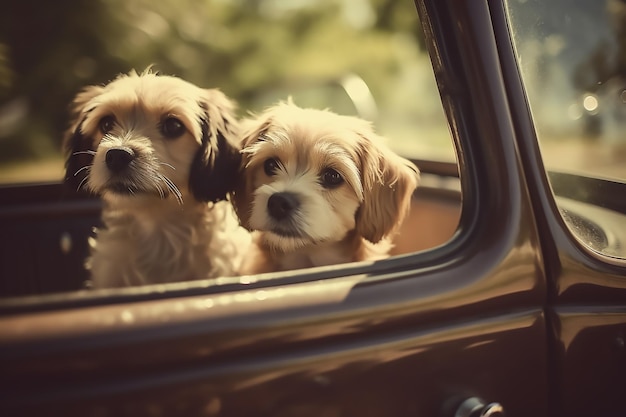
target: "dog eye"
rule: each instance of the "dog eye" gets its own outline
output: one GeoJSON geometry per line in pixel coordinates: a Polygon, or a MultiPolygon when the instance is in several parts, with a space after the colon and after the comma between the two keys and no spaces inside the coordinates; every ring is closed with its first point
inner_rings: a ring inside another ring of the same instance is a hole
{"type": "Polygon", "coordinates": [[[186,131],[185,127],[182,122],[178,119],[174,117],[169,117],[162,122],[161,130],[164,136],[171,139],[176,138],[182,135],[186,131]]]}
{"type": "Polygon", "coordinates": [[[111,131],[113,128],[115,124],[115,117],[110,115],[108,115],[100,119],[99,124],[99,128],[101,132],[105,134],[111,131]]]}
{"type": "Polygon", "coordinates": [[[334,188],[338,186],[343,182],[343,178],[341,174],[332,168],[328,168],[322,172],[321,179],[321,183],[323,187],[328,188],[334,188]]]}
{"type": "Polygon", "coordinates": [[[264,163],[264,170],[266,174],[266,175],[271,176],[275,175],[277,170],[279,169],[279,164],[277,160],[273,158],[268,158],[264,163]]]}

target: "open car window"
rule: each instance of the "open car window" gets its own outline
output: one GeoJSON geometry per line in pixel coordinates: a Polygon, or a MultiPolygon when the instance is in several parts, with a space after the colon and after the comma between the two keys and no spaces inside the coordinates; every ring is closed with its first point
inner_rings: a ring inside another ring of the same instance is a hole
{"type": "Polygon", "coordinates": [[[455,234],[461,214],[461,195],[456,155],[414,3],[410,1],[377,0],[358,2],[340,0],[284,2],[271,0],[244,2],[230,0],[167,2],[117,1],[82,1],[66,7],[62,3],[49,14],[33,13],[28,4],[15,4],[2,18],[0,32],[0,183],[6,189],[6,198],[20,203],[3,208],[7,244],[4,252],[2,296],[44,294],[83,289],[87,274],[80,268],[89,251],[87,237],[99,223],[99,203],[80,201],[57,188],[45,187],[46,183],[59,183],[64,174],[63,136],[69,126],[70,101],[86,85],[102,85],[133,69],[140,72],[148,68],[166,75],[174,75],[202,87],[218,88],[238,103],[238,117],[260,112],[277,101],[291,99],[299,106],[328,110],[368,120],[396,153],[415,162],[422,174],[408,217],[395,238],[391,255],[405,255],[445,245],[455,234]],[[71,203],[72,214],[63,213],[62,198],[71,203]],[[25,183],[45,183],[26,190],[18,188],[25,183]],[[36,258],[34,263],[23,269],[24,262],[36,258]],[[24,205],[37,209],[22,212],[24,205]]]}
{"type": "Polygon", "coordinates": [[[623,197],[626,189],[626,138],[623,131],[626,126],[626,79],[624,75],[626,36],[626,5],[621,1],[613,0],[591,1],[577,1],[574,8],[569,1],[533,1],[509,0],[507,4],[514,43],[542,154],[557,203],[567,226],[578,240],[593,251],[612,258],[626,258],[626,208],[623,197]]]}

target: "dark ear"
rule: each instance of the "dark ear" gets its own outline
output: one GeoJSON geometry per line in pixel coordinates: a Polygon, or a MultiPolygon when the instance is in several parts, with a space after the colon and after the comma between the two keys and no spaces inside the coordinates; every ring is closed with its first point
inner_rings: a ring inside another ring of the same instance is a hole
{"type": "Polygon", "coordinates": [[[238,130],[238,124],[234,116],[234,103],[217,89],[205,90],[206,100],[199,103],[203,113],[201,117],[201,130],[202,134],[200,147],[191,166],[189,182],[191,191],[197,200],[215,202],[227,199],[229,195],[235,188],[241,160],[237,138],[238,130]]]}
{"type": "Polygon", "coordinates": [[[253,155],[249,152],[252,145],[261,140],[263,135],[268,131],[272,123],[271,117],[267,115],[263,115],[256,119],[249,119],[242,122],[242,138],[241,142],[242,152],[242,160],[240,166],[239,179],[233,194],[233,205],[240,220],[241,225],[247,229],[251,230],[249,223],[251,213],[253,197],[253,185],[250,170],[246,169],[253,155]]]}
{"type": "Polygon", "coordinates": [[[64,151],[66,156],[65,169],[65,175],[64,182],[73,190],[78,191],[83,187],[91,165],[92,165],[94,156],[91,148],[92,144],[91,140],[83,135],[81,131],[82,125],[82,121],[67,138],[64,142],[64,151]]]}
{"type": "Polygon", "coordinates": [[[356,228],[358,233],[372,243],[377,243],[382,239],[393,234],[401,224],[411,206],[411,198],[419,182],[419,170],[413,163],[399,156],[386,147],[382,142],[382,138],[377,137],[374,133],[368,132],[363,138],[363,142],[360,150],[361,164],[361,173],[364,192],[364,200],[357,213],[356,220],[356,228]]]}
{"type": "Polygon", "coordinates": [[[88,102],[95,97],[102,93],[103,88],[98,86],[90,86],[81,91],[74,99],[71,106],[70,115],[70,127],[66,133],[63,142],[63,149],[65,157],[65,173],[64,182],[72,189],[78,191],[83,185],[89,169],[93,161],[93,141],[82,133],[82,126],[86,116],[92,109],[86,108],[88,102]]]}

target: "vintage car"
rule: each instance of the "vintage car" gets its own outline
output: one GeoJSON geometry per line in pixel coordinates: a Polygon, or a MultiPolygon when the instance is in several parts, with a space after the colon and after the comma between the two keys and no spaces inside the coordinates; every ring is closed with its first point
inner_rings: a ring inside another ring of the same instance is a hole
{"type": "MultiPolygon", "coordinates": [[[[99,219],[100,200],[77,194],[57,183],[1,187],[0,228],[2,235],[0,294],[0,415],[7,416],[438,416],[625,416],[626,412],[626,190],[623,123],[613,139],[590,138],[583,153],[599,167],[597,171],[571,172],[569,141],[559,142],[554,160],[564,169],[552,170],[542,138],[544,124],[558,121],[541,106],[552,99],[560,75],[545,76],[554,60],[572,64],[576,50],[591,51],[601,35],[615,33],[616,45],[604,44],[605,57],[624,50],[626,8],[622,1],[416,0],[417,10],[459,163],[416,159],[424,177],[396,243],[397,255],[385,260],[261,275],[118,289],[84,290],[87,237],[99,219]],[[546,76],[543,86],[531,88],[529,80],[546,76]],[[597,162],[605,141],[614,149],[597,162]],[[613,162],[617,175],[600,171],[613,162]]],[[[579,126],[595,126],[599,117],[611,118],[618,128],[626,96],[623,63],[611,74],[608,58],[597,64],[613,82],[610,91],[590,88],[585,94],[562,97],[564,115],[582,102],[581,112],[566,123],[565,136],[579,126]],[[599,113],[598,103],[613,96],[613,113],[599,113]]]]}

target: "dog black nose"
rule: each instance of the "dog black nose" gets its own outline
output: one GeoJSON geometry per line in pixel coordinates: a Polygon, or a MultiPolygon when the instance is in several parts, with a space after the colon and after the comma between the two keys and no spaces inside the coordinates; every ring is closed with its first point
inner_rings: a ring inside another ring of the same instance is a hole
{"type": "Polygon", "coordinates": [[[277,220],[283,219],[290,215],[291,213],[299,207],[300,203],[296,195],[292,193],[283,192],[273,194],[269,197],[267,205],[270,216],[277,220]]]}
{"type": "Polygon", "coordinates": [[[106,164],[109,169],[114,172],[119,172],[128,166],[135,156],[133,150],[127,147],[118,147],[109,149],[106,153],[106,164]]]}

